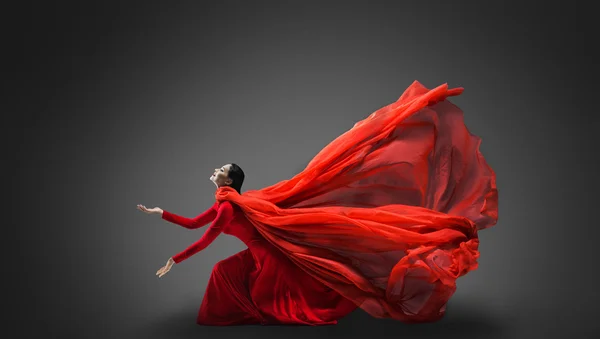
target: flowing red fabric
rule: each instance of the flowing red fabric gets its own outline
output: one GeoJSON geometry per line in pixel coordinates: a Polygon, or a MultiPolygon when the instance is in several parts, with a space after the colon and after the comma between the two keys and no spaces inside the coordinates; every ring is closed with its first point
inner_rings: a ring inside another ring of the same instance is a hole
{"type": "Polygon", "coordinates": [[[496,224],[498,208],[495,174],[480,152],[480,138],[470,133],[464,123],[462,111],[446,99],[462,92],[462,88],[449,89],[446,84],[430,90],[415,81],[397,101],[378,110],[330,143],[316,155],[303,171],[292,178],[268,187],[239,194],[231,187],[220,187],[216,193],[217,201],[228,200],[240,206],[249,220],[266,239],[306,272],[353,302],[374,317],[395,319],[405,322],[422,322],[438,320],[445,312],[447,302],[456,289],[455,279],[478,267],[478,231],[496,224]]]}

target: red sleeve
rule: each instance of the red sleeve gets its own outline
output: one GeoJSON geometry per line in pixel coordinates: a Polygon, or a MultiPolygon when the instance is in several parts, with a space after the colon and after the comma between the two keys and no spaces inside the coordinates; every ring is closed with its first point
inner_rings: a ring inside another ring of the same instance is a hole
{"type": "Polygon", "coordinates": [[[233,217],[233,208],[230,202],[224,200],[218,207],[216,218],[200,239],[183,251],[172,257],[175,263],[178,263],[201,251],[213,242],[222,231],[225,225],[229,223],[233,217]]]}
{"type": "Polygon", "coordinates": [[[214,220],[217,214],[217,201],[209,209],[195,217],[190,219],[185,217],[174,214],[163,209],[162,218],[167,221],[177,224],[188,229],[196,229],[201,227],[207,224],[211,221],[214,220]]]}

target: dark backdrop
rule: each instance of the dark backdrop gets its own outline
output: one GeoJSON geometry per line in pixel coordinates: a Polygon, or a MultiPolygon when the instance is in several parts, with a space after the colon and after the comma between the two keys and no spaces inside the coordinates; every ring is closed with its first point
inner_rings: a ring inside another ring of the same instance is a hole
{"type": "Polygon", "coordinates": [[[599,334],[595,242],[598,235],[596,161],[595,133],[599,123],[596,107],[597,55],[592,54],[597,39],[590,9],[576,1],[560,3],[433,1],[318,1],[239,1],[102,3],[33,3],[3,10],[6,20],[4,55],[10,57],[4,77],[11,90],[5,101],[4,152],[8,204],[4,206],[5,280],[15,285],[4,289],[9,302],[4,303],[17,337],[74,338],[208,338],[277,336],[287,338],[370,338],[449,337],[472,338],[591,337],[599,334]],[[451,100],[463,109],[469,130],[483,139],[481,150],[497,174],[500,203],[499,224],[480,233],[481,267],[458,280],[458,289],[440,323],[410,325],[372,318],[360,310],[330,327],[200,327],[194,321],[213,264],[245,247],[236,239],[222,235],[209,248],[174,268],[160,280],[154,274],[169,258],[199,238],[203,231],[189,231],[136,210],[136,204],[154,205],[191,218],[213,204],[215,187],[208,179],[214,168],[235,161],[246,171],[245,190],[262,188],[297,174],[322,147],[375,110],[396,100],[415,79],[431,88],[447,82],[451,87],[465,87],[464,94],[451,100]]]}

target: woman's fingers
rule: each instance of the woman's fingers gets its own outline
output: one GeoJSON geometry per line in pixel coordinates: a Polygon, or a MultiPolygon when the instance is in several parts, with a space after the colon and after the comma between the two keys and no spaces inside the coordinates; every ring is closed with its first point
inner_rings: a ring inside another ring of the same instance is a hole
{"type": "Polygon", "coordinates": [[[166,274],[168,271],[169,273],[170,268],[169,264],[167,264],[159,269],[156,273],[156,274],[159,278],[166,274]]]}
{"type": "Polygon", "coordinates": [[[162,267],[156,272],[156,274],[159,278],[166,274],[170,269],[171,268],[167,265],[166,265],[162,267]]]}
{"type": "Polygon", "coordinates": [[[146,207],[146,206],[139,204],[138,203],[137,208],[140,210],[147,213],[151,213],[153,212],[146,207]]]}

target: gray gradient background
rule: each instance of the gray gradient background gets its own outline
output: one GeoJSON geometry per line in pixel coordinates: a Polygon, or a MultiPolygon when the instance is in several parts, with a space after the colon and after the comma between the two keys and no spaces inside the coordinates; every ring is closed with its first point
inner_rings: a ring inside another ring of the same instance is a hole
{"type": "Polygon", "coordinates": [[[10,96],[10,136],[4,144],[10,210],[5,212],[5,262],[10,269],[3,279],[16,286],[8,290],[6,308],[17,331],[11,337],[80,338],[259,338],[273,336],[288,338],[408,338],[451,337],[472,338],[591,337],[599,334],[596,241],[599,226],[592,208],[597,206],[594,128],[599,126],[592,88],[598,76],[591,44],[597,42],[589,12],[582,3],[464,2],[324,2],[290,1],[272,2],[212,1],[205,4],[91,4],[33,5],[4,13],[16,19],[8,31],[13,44],[5,52],[16,60],[7,65],[17,76],[9,85],[19,93],[10,96]],[[359,310],[330,327],[201,327],[194,322],[213,264],[245,248],[238,239],[222,235],[209,248],[178,265],[160,280],[154,274],[168,259],[198,239],[204,230],[189,231],[136,210],[138,203],[193,217],[213,204],[215,186],[208,179],[214,168],[235,161],[247,172],[243,190],[262,188],[297,174],[322,147],[375,110],[396,100],[415,79],[431,88],[446,82],[452,87],[463,86],[466,92],[450,100],[463,109],[469,130],[483,139],[481,150],[497,174],[500,202],[498,225],[480,233],[481,267],[458,280],[458,289],[440,323],[410,325],[372,318],[359,310]]]}

